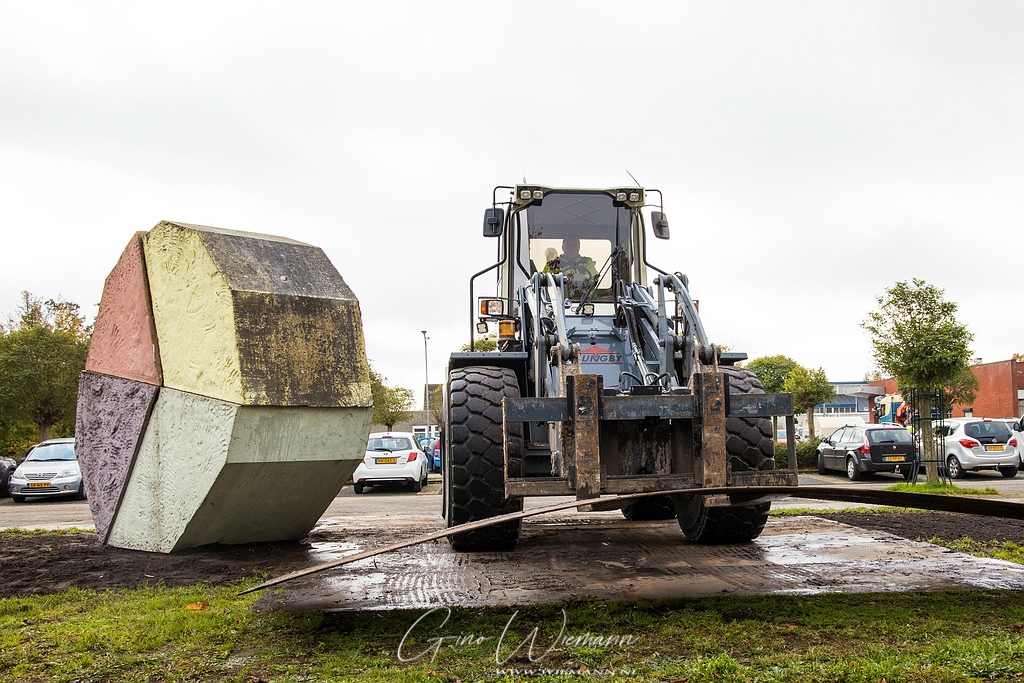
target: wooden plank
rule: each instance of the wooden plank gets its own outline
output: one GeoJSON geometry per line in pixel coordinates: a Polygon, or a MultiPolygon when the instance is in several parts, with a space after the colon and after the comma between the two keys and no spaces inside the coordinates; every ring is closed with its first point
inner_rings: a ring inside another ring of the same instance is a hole
{"type": "Polygon", "coordinates": [[[575,488],[577,499],[597,498],[601,490],[601,472],[599,426],[599,403],[602,390],[602,379],[599,375],[580,374],[567,376],[566,380],[568,400],[573,411],[575,430],[573,445],[574,451],[571,455],[571,462],[575,463],[574,478],[570,475],[570,482],[575,488]]]}
{"type": "Polygon", "coordinates": [[[726,431],[726,382],[724,374],[715,372],[702,372],[694,375],[695,393],[701,418],[695,430],[698,439],[695,451],[699,456],[699,470],[698,483],[706,487],[718,487],[726,485],[727,475],[726,431]]]}
{"type": "Polygon", "coordinates": [[[694,476],[686,474],[674,474],[672,475],[623,475],[609,476],[605,481],[604,492],[611,494],[619,494],[675,490],[695,487],[694,476]]]}
{"type": "Polygon", "coordinates": [[[731,486],[797,486],[797,473],[785,470],[775,470],[773,471],[762,471],[730,472],[727,483],[731,486]]]}
{"type": "Polygon", "coordinates": [[[792,394],[787,393],[783,394],[730,394],[728,398],[728,416],[733,417],[769,417],[781,415],[791,415],[793,411],[792,394]]]}
{"type": "Polygon", "coordinates": [[[571,495],[574,493],[570,486],[567,478],[563,477],[549,478],[507,479],[505,485],[505,493],[507,497],[544,496],[571,495]]]}
{"type": "Polygon", "coordinates": [[[601,418],[608,420],[636,420],[651,417],[656,417],[662,419],[690,419],[696,416],[696,401],[693,395],[669,395],[639,396],[611,396],[603,398],[601,410],[601,418]]]}
{"type": "Polygon", "coordinates": [[[560,422],[568,419],[569,413],[565,398],[534,398],[530,397],[516,398],[505,397],[504,402],[504,414],[507,422],[560,422]]]}
{"type": "Polygon", "coordinates": [[[798,466],[795,448],[795,421],[792,414],[786,416],[785,420],[787,436],[787,466],[789,470],[796,472],[798,466]]]}
{"type": "MultiPolygon", "coordinates": [[[[664,419],[691,419],[698,416],[697,399],[692,395],[663,394],[648,396],[608,396],[601,399],[600,418],[606,420],[635,420],[653,417],[664,419]]],[[[509,421],[530,422],[563,421],[569,418],[569,409],[565,398],[506,398],[506,413],[509,421]]],[[[753,394],[749,395],[730,395],[727,415],[733,417],[770,417],[774,415],[787,415],[792,413],[792,402],[790,394],[753,394]]]]}

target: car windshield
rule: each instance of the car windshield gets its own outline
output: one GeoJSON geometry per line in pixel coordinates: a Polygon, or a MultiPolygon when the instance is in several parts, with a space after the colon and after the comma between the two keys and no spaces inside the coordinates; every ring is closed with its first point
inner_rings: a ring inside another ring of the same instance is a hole
{"type": "Polygon", "coordinates": [[[911,434],[906,429],[876,429],[867,431],[870,444],[884,444],[888,443],[905,444],[909,444],[913,442],[911,434]]]}
{"type": "Polygon", "coordinates": [[[55,443],[53,444],[42,444],[36,447],[25,459],[26,462],[31,461],[76,461],[76,456],[73,443],[55,443]]]}
{"type": "Polygon", "coordinates": [[[412,449],[410,439],[399,437],[383,437],[381,438],[370,438],[368,445],[367,450],[382,451],[407,450],[412,449]]]}

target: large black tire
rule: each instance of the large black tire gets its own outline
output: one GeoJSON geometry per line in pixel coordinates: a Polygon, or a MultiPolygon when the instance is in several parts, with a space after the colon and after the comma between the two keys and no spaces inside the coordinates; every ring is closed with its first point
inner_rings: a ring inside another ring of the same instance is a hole
{"type": "Polygon", "coordinates": [[[656,520],[662,520],[671,519],[677,515],[672,498],[668,496],[660,496],[640,499],[623,507],[621,511],[625,519],[633,521],[656,520]]]}
{"type": "MultiPolygon", "coordinates": [[[[522,510],[522,498],[505,498],[505,476],[502,413],[502,400],[507,397],[518,398],[520,394],[518,381],[514,372],[508,369],[489,367],[468,367],[450,371],[445,405],[444,492],[445,519],[448,528],[500,515],[522,510]]],[[[520,519],[451,536],[449,540],[453,549],[460,551],[492,551],[511,550],[517,542],[521,524],[520,519]]],[[[520,476],[522,445],[522,424],[510,425],[504,438],[508,439],[510,452],[509,475],[520,476]]]]}
{"type": "MultiPolygon", "coordinates": [[[[741,543],[755,539],[761,534],[768,517],[770,503],[745,506],[715,507],[709,508],[704,505],[702,495],[676,495],[674,500],[679,526],[688,540],[706,544],[741,543]]],[[[730,418],[726,418],[726,450],[730,468],[735,472],[744,471],[774,470],[774,437],[770,420],[765,418],[730,418]]],[[[756,374],[748,370],[731,366],[721,366],[720,371],[727,375],[730,394],[754,394],[765,393],[756,374]]]]}
{"type": "Polygon", "coordinates": [[[751,506],[705,507],[702,495],[678,495],[674,497],[680,527],[686,539],[703,544],[728,544],[748,542],[758,537],[764,529],[770,508],[770,502],[751,506]]]}

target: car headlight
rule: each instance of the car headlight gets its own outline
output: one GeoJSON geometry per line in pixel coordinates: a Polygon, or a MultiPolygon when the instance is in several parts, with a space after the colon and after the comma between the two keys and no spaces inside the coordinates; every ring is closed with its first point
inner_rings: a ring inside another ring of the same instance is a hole
{"type": "Polygon", "coordinates": [[[13,480],[17,480],[24,481],[25,479],[24,475],[18,470],[15,470],[11,477],[13,480]]]}
{"type": "Polygon", "coordinates": [[[71,468],[61,471],[57,476],[57,478],[61,478],[68,477],[78,476],[81,472],[76,468],[71,468]]]}

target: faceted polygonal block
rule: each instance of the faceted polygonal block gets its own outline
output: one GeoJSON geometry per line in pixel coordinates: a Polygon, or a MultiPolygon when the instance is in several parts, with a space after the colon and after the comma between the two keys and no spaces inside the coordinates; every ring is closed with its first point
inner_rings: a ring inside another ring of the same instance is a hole
{"type": "Polygon", "coordinates": [[[371,405],[369,381],[358,301],[321,249],[284,238],[163,221],[146,235],[144,249],[165,386],[244,405],[343,407],[371,405]]]}
{"type": "Polygon", "coordinates": [[[145,261],[142,246],[144,232],[138,232],[132,238],[105,282],[99,310],[95,323],[85,370],[120,377],[159,386],[162,379],[156,331],[152,313],[145,261]]]}
{"type": "Polygon", "coordinates": [[[108,541],[122,548],[167,552],[210,543],[238,543],[297,539],[308,533],[362,459],[373,409],[245,406],[165,388],[156,401],[108,541]]]}
{"type": "Polygon", "coordinates": [[[83,482],[98,535],[102,542],[106,542],[111,522],[115,517],[122,492],[129,478],[134,460],[159,388],[151,384],[85,371],[80,375],[76,427],[76,451],[83,475],[83,482]]]}
{"type": "Polygon", "coordinates": [[[358,302],[321,249],[283,238],[162,221],[149,233],[135,235],[107,280],[85,373],[81,375],[76,436],[85,485],[98,532],[105,543],[121,547],[164,552],[210,543],[297,540],[310,531],[363,456],[372,414],[369,381],[358,302]]]}

